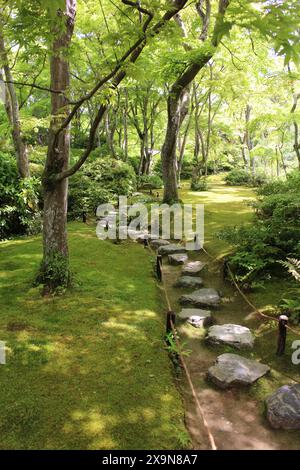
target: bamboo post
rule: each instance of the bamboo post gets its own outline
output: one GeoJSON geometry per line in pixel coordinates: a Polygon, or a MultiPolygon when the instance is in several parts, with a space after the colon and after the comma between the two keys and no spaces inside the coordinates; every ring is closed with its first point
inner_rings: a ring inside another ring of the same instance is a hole
{"type": "Polygon", "coordinates": [[[286,337],[287,331],[286,326],[288,322],[288,317],[285,315],[281,315],[280,314],[279,319],[278,338],[276,355],[280,356],[284,354],[285,350],[286,342],[286,337]]]}

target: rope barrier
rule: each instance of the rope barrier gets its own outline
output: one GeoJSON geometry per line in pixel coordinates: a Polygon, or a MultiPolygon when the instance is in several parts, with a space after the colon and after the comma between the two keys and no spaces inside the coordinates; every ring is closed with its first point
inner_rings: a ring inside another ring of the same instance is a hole
{"type": "MultiPolygon", "coordinates": [[[[208,436],[210,446],[212,450],[217,450],[217,448],[213,435],[210,430],[200,403],[190,374],[186,363],[183,356],[180,351],[180,344],[177,337],[177,333],[174,324],[171,319],[170,322],[173,334],[174,340],[178,349],[178,356],[180,357],[180,361],[184,370],[190,388],[199,413],[208,436]]],[[[163,265],[161,265],[162,276],[161,277],[163,290],[165,295],[166,302],[169,312],[172,311],[172,308],[169,296],[167,290],[166,281],[165,283],[163,265]]],[[[147,245],[151,253],[154,254],[154,252],[151,247],[147,239],[147,245]]]]}
{"type": "MultiPolygon", "coordinates": [[[[227,268],[232,281],[234,285],[240,294],[246,302],[253,310],[256,313],[262,317],[270,320],[279,323],[280,320],[276,318],[269,315],[267,315],[263,313],[252,303],[241,289],[238,284],[229,266],[227,264],[227,268]]],[[[284,326],[292,332],[300,337],[300,333],[288,325],[284,326]]],[[[217,259],[212,257],[203,246],[202,249],[206,255],[210,257],[212,260],[216,261],[217,259]]]]}

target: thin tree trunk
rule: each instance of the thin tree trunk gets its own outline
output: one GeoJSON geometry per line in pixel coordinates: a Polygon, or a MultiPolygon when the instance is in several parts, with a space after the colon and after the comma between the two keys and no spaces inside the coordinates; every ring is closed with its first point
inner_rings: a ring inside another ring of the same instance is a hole
{"type": "Polygon", "coordinates": [[[30,171],[26,144],[21,131],[20,115],[19,110],[19,105],[17,96],[13,82],[13,77],[10,68],[3,35],[0,30],[0,55],[8,90],[9,103],[6,104],[6,110],[12,129],[12,137],[16,154],[18,171],[21,178],[25,178],[30,177],[30,171]]]}
{"type": "MultiPolygon", "coordinates": [[[[76,12],[76,0],[65,0],[65,31],[61,32],[57,29],[54,33],[55,37],[53,42],[52,55],[50,62],[51,80],[51,89],[60,90],[62,94],[52,93],[51,98],[51,112],[52,118],[50,126],[47,158],[43,178],[44,202],[43,235],[43,259],[39,279],[45,286],[45,292],[53,291],[57,286],[67,286],[70,280],[68,254],[67,230],[66,229],[68,182],[67,178],[57,181],[53,179],[54,175],[68,168],[70,149],[70,130],[69,126],[57,136],[57,131],[68,110],[68,103],[64,93],[68,91],[70,81],[69,64],[64,51],[69,47],[72,37],[76,12]]],[[[59,9],[57,15],[61,14],[59,9]]]]}

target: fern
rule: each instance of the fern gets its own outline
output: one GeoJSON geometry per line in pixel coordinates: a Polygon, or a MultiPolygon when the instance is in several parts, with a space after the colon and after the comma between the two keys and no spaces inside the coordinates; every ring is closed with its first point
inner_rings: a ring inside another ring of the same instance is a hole
{"type": "Polygon", "coordinates": [[[282,261],[281,264],[288,269],[288,271],[296,280],[296,281],[300,282],[300,260],[293,258],[287,258],[287,261],[282,261]]]}

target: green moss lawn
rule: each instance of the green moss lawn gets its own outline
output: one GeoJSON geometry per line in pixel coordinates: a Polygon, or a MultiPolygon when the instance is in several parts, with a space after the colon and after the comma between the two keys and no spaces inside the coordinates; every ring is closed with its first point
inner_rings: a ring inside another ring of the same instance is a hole
{"type": "Polygon", "coordinates": [[[0,243],[0,340],[7,342],[7,364],[0,366],[1,388],[0,386],[0,449],[131,449],[180,448],[187,445],[188,439],[183,423],[183,406],[173,380],[171,365],[163,344],[164,324],[164,310],[159,292],[152,276],[151,260],[147,251],[141,246],[131,243],[118,245],[97,240],[94,227],[71,222],[69,230],[71,260],[78,286],[62,297],[41,298],[38,288],[33,288],[31,283],[40,261],[41,253],[41,241],[39,237],[27,238],[0,243]]]}

